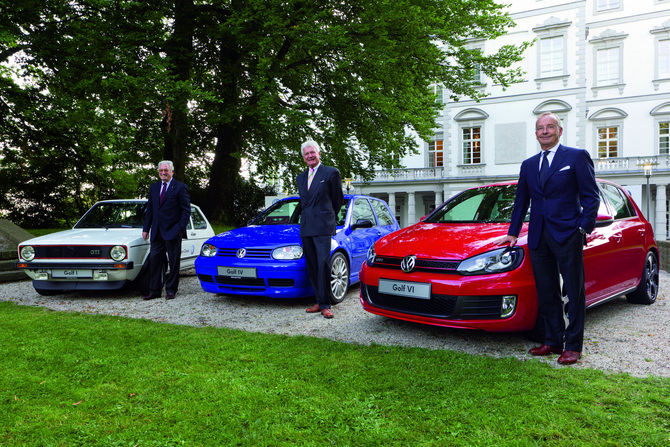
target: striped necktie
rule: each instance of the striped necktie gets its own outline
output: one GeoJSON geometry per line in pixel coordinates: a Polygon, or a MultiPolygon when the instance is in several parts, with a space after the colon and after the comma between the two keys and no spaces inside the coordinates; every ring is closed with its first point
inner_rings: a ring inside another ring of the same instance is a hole
{"type": "Polygon", "coordinates": [[[310,168],[310,172],[308,178],[308,184],[307,186],[309,191],[314,175],[315,171],[314,168],[310,168]]]}

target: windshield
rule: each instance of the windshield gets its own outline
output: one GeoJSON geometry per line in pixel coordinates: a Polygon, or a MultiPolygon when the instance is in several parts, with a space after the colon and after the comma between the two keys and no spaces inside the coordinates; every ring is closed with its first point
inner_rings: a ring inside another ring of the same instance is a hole
{"type": "MultiPolygon", "coordinates": [[[[260,215],[250,222],[250,225],[275,225],[300,224],[301,209],[300,200],[296,198],[287,200],[278,201],[263,211],[260,215]]],[[[343,225],[346,217],[347,207],[349,200],[345,199],[338,215],[336,225],[340,226],[343,225]]]]}
{"type": "Polygon", "coordinates": [[[507,223],[511,221],[516,189],[516,185],[498,185],[467,190],[451,199],[425,219],[425,222],[438,223],[451,223],[494,222],[507,223]]]}
{"type": "Polygon", "coordinates": [[[112,202],[98,203],[91,208],[77,223],[73,228],[142,228],[143,225],[146,202],[138,202],[112,202]]]}

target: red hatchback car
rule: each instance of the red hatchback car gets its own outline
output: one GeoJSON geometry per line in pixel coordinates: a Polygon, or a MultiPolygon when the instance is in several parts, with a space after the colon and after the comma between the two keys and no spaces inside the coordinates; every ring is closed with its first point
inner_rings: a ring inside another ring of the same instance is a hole
{"type": "MultiPolygon", "coordinates": [[[[527,331],[539,328],[536,290],[527,245],[527,222],[523,227],[515,248],[495,244],[497,240],[507,234],[515,196],[516,181],[471,188],[453,197],[418,223],[380,239],[371,247],[360,273],[360,300],[365,310],[378,315],[420,323],[446,327],[480,329],[493,332],[527,331]]],[[[625,294],[630,303],[651,304],[656,300],[659,288],[659,254],[652,228],[630,196],[622,187],[608,181],[598,180],[601,198],[596,228],[588,237],[584,252],[587,308],[625,294]]]]}

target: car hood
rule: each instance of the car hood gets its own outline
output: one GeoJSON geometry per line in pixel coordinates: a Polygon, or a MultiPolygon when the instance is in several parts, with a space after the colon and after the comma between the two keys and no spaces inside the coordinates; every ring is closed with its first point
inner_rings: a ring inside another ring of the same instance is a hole
{"type": "Polygon", "coordinates": [[[221,248],[248,247],[275,247],[292,244],[301,244],[299,225],[251,225],[222,233],[209,239],[207,242],[221,248]]]}
{"type": "MultiPolygon", "coordinates": [[[[501,247],[495,243],[500,238],[506,235],[509,228],[509,223],[477,223],[459,224],[427,223],[421,222],[412,226],[388,235],[375,245],[377,255],[381,255],[402,257],[412,254],[422,258],[455,259],[464,259],[476,254],[501,247]]],[[[524,226],[517,245],[526,245],[526,226],[524,226]]]]}
{"type": "Polygon", "coordinates": [[[107,245],[136,245],[140,243],[149,243],[141,237],[141,228],[111,228],[109,229],[75,229],[58,232],[28,240],[21,243],[21,245],[90,245],[94,244],[107,245]]]}

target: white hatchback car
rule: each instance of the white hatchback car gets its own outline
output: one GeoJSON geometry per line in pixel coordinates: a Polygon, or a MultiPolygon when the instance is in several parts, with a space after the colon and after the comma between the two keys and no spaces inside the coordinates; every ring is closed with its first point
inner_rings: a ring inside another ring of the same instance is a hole
{"type": "MultiPolygon", "coordinates": [[[[147,200],[108,200],[96,203],[71,229],[24,241],[18,246],[19,260],[16,264],[17,269],[22,270],[32,279],[35,290],[42,295],[50,295],[69,290],[103,290],[118,289],[133,281],[144,294],[148,291],[149,242],[141,236],[147,200]]],[[[192,268],[204,242],[214,235],[214,231],[199,207],[191,204],[191,216],[186,235],[182,243],[181,270],[192,268]]]]}

